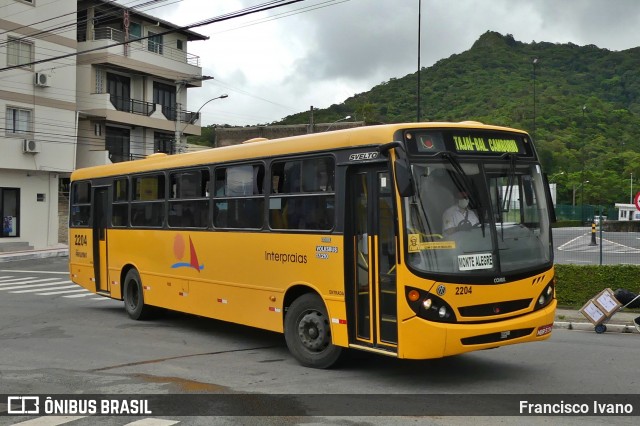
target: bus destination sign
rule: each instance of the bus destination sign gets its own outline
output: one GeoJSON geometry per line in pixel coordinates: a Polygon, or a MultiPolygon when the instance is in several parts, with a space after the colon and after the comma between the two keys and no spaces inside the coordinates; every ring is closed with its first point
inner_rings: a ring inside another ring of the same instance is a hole
{"type": "Polygon", "coordinates": [[[455,151],[463,153],[496,154],[512,153],[519,154],[523,154],[525,151],[522,145],[522,139],[496,137],[492,136],[473,136],[469,135],[465,136],[454,135],[453,139],[455,146],[455,151]]]}

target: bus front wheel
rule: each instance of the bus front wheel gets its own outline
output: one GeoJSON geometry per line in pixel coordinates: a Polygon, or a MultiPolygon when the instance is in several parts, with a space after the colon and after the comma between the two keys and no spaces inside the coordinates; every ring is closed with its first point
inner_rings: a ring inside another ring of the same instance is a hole
{"type": "Polygon", "coordinates": [[[302,365],[315,368],[328,368],[337,362],[343,349],[332,344],[330,323],[325,306],[321,298],[314,294],[305,294],[294,301],[287,311],[284,322],[285,338],[289,350],[302,365]]]}
{"type": "Polygon", "coordinates": [[[142,320],[149,317],[150,307],[144,305],[144,299],[141,281],[138,271],[136,269],[132,269],[126,274],[123,289],[123,294],[125,309],[128,315],[135,320],[142,320]]]}

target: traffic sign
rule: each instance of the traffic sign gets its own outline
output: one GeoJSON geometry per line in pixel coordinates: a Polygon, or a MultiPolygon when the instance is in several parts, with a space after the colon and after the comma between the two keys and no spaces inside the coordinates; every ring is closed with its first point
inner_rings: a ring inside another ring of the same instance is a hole
{"type": "Polygon", "coordinates": [[[640,211],[640,192],[637,192],[634,198],[634,204],[636,207],[636,209],[640,211]]]}

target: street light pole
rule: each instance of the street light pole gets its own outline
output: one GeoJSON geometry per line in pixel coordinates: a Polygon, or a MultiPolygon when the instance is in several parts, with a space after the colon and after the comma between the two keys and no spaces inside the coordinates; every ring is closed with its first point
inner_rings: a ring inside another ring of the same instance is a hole
{"type": "Polygon", "coordinates": [[[176,134],[175,132],[176,143],[179,153],[186,152],[186,147],[182,144],[181,140],[182,134],[188,125],[193,123],[199,116],[199,114],[203,107],[209,103],[217,99],[223,99],[228,97],[227,93],[219,96],[212,98],[208,100],[203,104],[200,107],[196,112],[184,126],[181,130],[179,130],[180,120],[179,114],[176,120],[176,134]]]}
{"type": "Polygon", "coordinates": [[[538,58],[534,58],[532,63],[533,69],[533,139],[535,142],[536,138],[536,67],[538,60],[538,58]]]}
{"type": "Polygon", "coordinates": [[[329,131],[330,128],[335,124],[341,121],[348,120],[352,117],[349,115],[347,116],[346,116],[333,122],[329,125],[325,131],[329,131]]]}
{"type": "Polygon", "coordinates": [[[633,173],[630,173],[630,204],[633,204],[633,173]]]}

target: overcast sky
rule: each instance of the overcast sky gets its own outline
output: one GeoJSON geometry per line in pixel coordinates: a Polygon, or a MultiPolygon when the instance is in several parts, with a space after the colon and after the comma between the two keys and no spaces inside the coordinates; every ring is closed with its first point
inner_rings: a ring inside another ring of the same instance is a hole
{"type": "MultiPolygon", "coordinates": [[[[218,124],[247,125],[271,123],[291,114],[309,110],[310,106],[325,108],[392,78],[402,77],[418,70],[418,0],[306,0],[286,7],[193,29],[210,37],[209,41],[189,42],[189,51],[200,56],[204,75],[214,76],[215,80],[204,82],[202,88],[190,89],[187,109],[195,111],[207,100],[225,93],[230,97],[209,102],[202,110],[203,125],[218,124]]],[[[640,0],[422,0],[421,65],[427,67],[444,58],[466,51],[487,30],[513,35],[517,41],[591,44],[611,50],[624,50],[640,45],[640,0]]],[[[167,0],[162,7],[142,10],[176,24],[186,25],[261,4],[268,0],[167,0]]]]}

